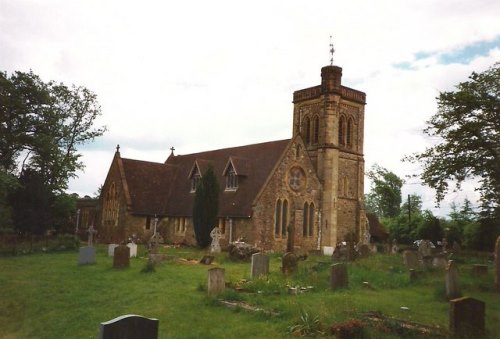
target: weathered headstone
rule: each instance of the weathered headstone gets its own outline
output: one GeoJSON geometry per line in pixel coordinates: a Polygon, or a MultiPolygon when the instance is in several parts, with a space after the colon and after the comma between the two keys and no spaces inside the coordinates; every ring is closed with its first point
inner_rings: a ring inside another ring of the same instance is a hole
{"type": "Polygon", "coordinates": [[[330,286],[332,289],[347,288],[348,286],[348,281],[347,268],[346,264],[342,263],[338,263],[336,264],[332,264],[331,266],[330,281],[330,286]]]}
{"type": "Polygon", "coordinates": [[[369,256],[371,252],[369,246],[366,244],[361,244],[359,247],[358,251],[360,256],[364,258],[369,256]]]}
{"type": "Polygon", "coordinates": [[[432,267],[433,265],[433,256],[423,256],[422,259],[422,263],[424,268],[428,269],[432,267]]]}
{"type": "Polygon", "coordinates": [[[130,266],[130,249],[128,246],[124,245],[119,245],[121,246],[116,247],[114,253],[113,264],[113,268],[125,268],[130,266]]]}
{"type": "Polygon", "coordinates": [[[495,285],[496,291],[500,292],[500,236],[499,236],[496,241],[495,252],[495,256],[494,254],[495,260],[495,285]]]}
{"type": "Polygon", "coordinates": [[[94,247],[93,246],[93,237],[97,232],[94,228],[92,224],[87,231],[89,235],[88,240],[88,246],[79,248],[79,263],[80,265],[91,264],[95,264],[96,262],[96,251],[94,247]]]}
{"type": "Polygon", "coordinates": [[[208,295],[213,296],[213,295],[217,295],[224,292],[225,288],[225,270],[222,268],[213,268],[208,270],[208,295]]]}
{"type": "Polygon", "coordinates": [[[210,247],[210,253],[220,253],[221,251],[220,243],[219,242],[222,235],[218,227],[214,227],[214,228],[210,233],[212,240],[210,247]]]}
{"type": "Polygon", "coordinates": [[[404,265],[409,268],[417,268],[419,265],[417,254],[415,251],[413,251],[405,250],[403,253],[403,257],[404,265]]]}
{"type": "Polygon", "coordinates": [[[251,264],[251,278],[255,278],[262,275],[268,275],[269,273],[269,256],[266,255],[262,253],[256,253],[252,255],[251,264]]]}
{"type": "Polygon", "coordinates": [[[210,255],[206,255],[202,257],[202,258],[199,262],[200,264],[207,265],[211,265],[215,258],[215,257],[210,255]]]}
{"type": "Polygon", "coordinates": [[[422,257],[431,256],[432,254],[432,248],[429,240],[422,240],[419,245],[418,250],[418,251],[421,256],[422,257]]]}
{"type": "Polygon", "coordinates": [[[374,243],[372,243],[368,246],[370,246],[370,249],[372,253],[377,253],[378,251],[377,245],[374,243]]]}
{"type": "Polygon", "coordinates": [[[131,259],[133,257],[137,257],[137,244],[133,243],[129,243],[128,242],[127,247],[129,247],[130,251],[130,255],[131,259]]]}
{"type": "Polygon", "coordinates": [[[127,338],[158,339],[159,319],[148,318],[138,315],[129,314],[118,317],[106,322],[102,322],[100,325],[99,339],[122,339],[127,338]]]}
{"type": "Polygon", "coordinates": [[[453,337],[474,338],[482,337],[484,335],[485,325],[485,303],[476,299],[468,297],[461,298],[450,300],[449,319],[449,330],[453,337]]]}
{"type": "Polygon", "coordinates": [[[473,265],[472,266],[471,273],[474,275],[478,276],[481,275],[487,275],[488,273],[488,267],[487,265],[475,264],[473,265]]]}
{"type": "Polygon", "coordinates": [[[287,275],[292,273],[296,270],[298,265],[298,261],[297,257],[294,253],[290,252],[288,252],[283,255],[282,262],[282,272],[287,275]]]}
{"type": "Polygon", "coordinates": [[[454,299],[460,297],[459,280],[459,274],[458,269],[456,265],[453,260],[450,260],[447,267],[446,272],[445,282],[446,288],[446,295],[448,299],[454,299]]]}
{"type": "Polygon", "coordinates": [[[345,257],[347,261],[354,261],[356,258],[356,253],[354,245],[354,242],[350,241],[348,241],[347,244],[347,248],[346,257],[345,257]]]}
{"type": "Polygon", "coordinates": [[[96,262],[96,250],[94,247],[86,246],[84,247],[80,247],[79,252],[79,264],[82,265],[91,264],[95,264],[96,262]]]}
{"type": "Polygon", "coordinates": [[[445,269],[446,268],[448,263],[446,257],[443,255],[436,255],[435,257],[434,255],[432,262],[432,266],[439,268],[445,269]]]}
{"type": "Polygon", "coordinates": [[[393,254],[398,254],[399,252],[399,247],[397,243],[396,242],[395,240],[393,244],[392,243],[391,252],[393,254]]]}
{"type": "Polygon", "coordinates": [[[331,256],[334,252],[334,247],[330,246],[323,246],[323,255],[327,256],[331,256]]]}
{"type": "Polygon", "coordinates": [[[108,256],[112,257],[113,255],[114,257],[114,252],[115,248],[119,246],[118,244],[109,244],[108,247],[108,256]]]}

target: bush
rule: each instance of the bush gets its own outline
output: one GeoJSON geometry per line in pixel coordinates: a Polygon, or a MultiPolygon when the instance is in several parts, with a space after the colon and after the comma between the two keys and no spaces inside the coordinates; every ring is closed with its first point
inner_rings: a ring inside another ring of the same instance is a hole
{"type": "Polygon", "coordinates": [[[341,339],[363,338],[364,323],[357,319],[353,319],[344,322],[333,325],[330,329],[330,333],[341,339]]]}

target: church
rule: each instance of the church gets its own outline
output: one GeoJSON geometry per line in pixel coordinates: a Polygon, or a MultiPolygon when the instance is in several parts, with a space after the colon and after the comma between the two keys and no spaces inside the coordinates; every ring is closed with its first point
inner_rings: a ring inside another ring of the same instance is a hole
{"type": "Polygon", "coordinates": [[[293,92],[293,129],[291,139],[266,142],[184,155],[175,155],[173,147],[164,164],[124,158],[117,149],[101,191],[99,202],[97,227],[102,241],[109,242],[123,241],[131,237],[146,239],[152,235],[155,225],[166,243],[196,244],[192,219],[192,210],[197,183],[209,166],[213,167],[220,189],[218,219],[218,226],[222,234],[221,245],[225,248],[230,242],[243,241],[265,250],[284,251],[288,237],[293,237],[294,245],[304,250],[315,250],[347,240],[361,241],[366,237],[368,224],[364,208],[364,161],[363,150],[365,93],[342,85],[342,67],[330,65],[321,68],[321,84],[293,92]]]}

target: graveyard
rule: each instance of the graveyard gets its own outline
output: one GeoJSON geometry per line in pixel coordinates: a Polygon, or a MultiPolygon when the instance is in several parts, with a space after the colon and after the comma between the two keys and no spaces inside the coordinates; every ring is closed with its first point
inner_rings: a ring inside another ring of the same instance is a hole
{"type": "Polygon", "coordinates": [[[495,288],[495,268],[491,253],[460,252],[451,254],[453,273],[448,275],[446,267],[427,265],[421,260],[414,265],[402,249],[395,253],[374,253],[351,260],[318,254],[297,255],[296,267],[283,273],[283,253],[267,253],[254,262],[233,260],[225,252],[212,254],[211,260],[200,262],[209,252],[194,247],[158,246],[154,265],[148,269],[148,253],[142,244],[134,248],[136,256],[131,256],[130,249],[123,245],[127,261],[116,263],[118,250],[113,248],[115,256],[110,256],[108,245],[96,244],[95,248],[95,263],[79,264],[79,253],[74,251],[47,252],[39,251],[24,255],[0,257],[0,338],[97,338],[100,324],[123,315],[134,314],[159,320],[158,338],[267,338],[308,336],[350,338],[375,338],[426,337],[445,338],[449,335],[450,316],[458,326],[469,317],[476,323],[482,321],[480,312],[466,313],[458,309],[451,311],[448,293],[454,293],[453,297],[471,297],[484,303],[484,338],[495,338],[500,332],[500,299],[495,288]]]}

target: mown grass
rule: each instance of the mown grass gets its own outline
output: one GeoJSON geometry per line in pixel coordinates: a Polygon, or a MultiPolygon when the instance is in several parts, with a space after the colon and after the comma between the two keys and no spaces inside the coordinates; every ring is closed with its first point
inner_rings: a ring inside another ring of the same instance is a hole
{"type": "MultiPolygon", "coordinates": [[[[444,271],[435,269],[422,271],[417,282],[410,282],[407,269],[403,267],[401,256],[377,255],[348,264],[349,288],[331,292],[329,285],[330,258],[310,256],[306,261],[301,261],[297,272],[291,277],[283,276],[279,271],[281,263],[279,254],[271,254],[270,273],[267,279],[249,279],[250,264],[230,261],[225,253],[217,255],[214,266],[225,267],[226,280],[230,286],[243,288],[244,292],[238,292],[229,287],[220,298],[245,302],[279,315],[251,312],[240,309],[232,310],[220,305],[216,298],[209,298],[206,292],[207,266],[178,261],[167,261],[155,267],[155,273],[140,273],[148,261],[144,258],[133,258],[129,269],[112,269],[112,258],[107,257],[107,248],[98,246],[97,265],[77,266],[78,252],[42,253],[13,257],[0,257],[0,338],[96,338],[100,323],[124,314],[137,314],[160,319],[160,338],[277,338],[290,336],[290,328],[322,327],[317,333],[327,333],[332,325],[357,319],[367,323],[362,316],[368,312],[378,312],[388,317],[439,327],[445,333],[447,328],[449,306],[444,294],[444,271]],[[287,287],[313,287],[306,292],[289,296],[287,287]],[[371,288],[362,287],[364,281],[369,282],[371,288]],[[305,320],[312,323],[301,325],[305,320]]],[[[500,330],[500,299],[493,289],[493,267],[490,261],[488,275],[483,277],[474,276],[469,272],[470,262],[476,263],[476,259],[463,257],[460,265],[460,282],[464,296],[471,296],[486,302],[486,321],[487,335],[493,339],[500,330]]],[[[204,253],[194,248],[163,248],[163,252],[181,258],[199,260],[204,253]]],[[[389,326],[366,326],[365,337],[378,337],[396,338],[402,335],[395,330],[386,330],[389,326]]],[[[145,254],[140,246],[139,257],[145,254]]],[[[405,337],[412,335],[404,332],[405,337]]]]}

